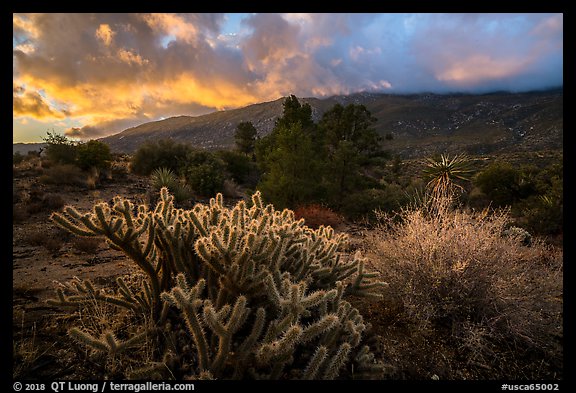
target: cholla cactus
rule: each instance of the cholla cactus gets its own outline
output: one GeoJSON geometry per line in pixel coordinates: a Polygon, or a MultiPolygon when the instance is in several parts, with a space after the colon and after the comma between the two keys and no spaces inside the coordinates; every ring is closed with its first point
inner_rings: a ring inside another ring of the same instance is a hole
{"type": "MultiPolygon", "coordinates": [[[[272,205],[264,206],[259,193],[253,195],[251,208],[243,200],[232,208],[225,207],[220,193],[207,205],[197,204],[191,210],[174,209],[172,196],[163,187],[158,205],[152,210],[143,205],[136,207],[124,198],[115,197],[112,208],[105,203],[96,204],[92,213],[82,214],[71,207],[65,207],[64,214],[54,213],[52,219],[66,229],[80,236],[105,236],[111,247],[123,251],[147,276],[138,293],[119,280],[117,296],[101,293],[89,283],[78,283],[68,288],[73,294],[67,296],[61,289],[53,303],[65,306],[81,306],[83,301],[102,301],[137,312],[152,313],[157,325],[172,326],[173,322],[183,321],[187,331],[186,340],[166,340],[164,351],[170,350],[174,355],[169,375],[193,378],[209,373],[214,378],[278,378],[332,379],[337,377],[343,368],[353,363],[356,370],[380,370],[367,346],[360,345],[367,326],[356,308],[342,298],[348,294],[379,296],[375,290],[383,284],[373,280],[373,274],[364,272],[364,263],[358,254],[351,258],[341,252],[347,241],[346,235],[336,233],[328,226],[313,230],[294,218],[291,210],[276,211],[272,205]],[[187,372],[175,369],[186,364],[187,372]]],[[[102,339],[89,338],[75,329],[73,336],[95,349],[112,350],[102,339]]]]}
{"type": "Polygon", "coordinates": [[[529,232],[524,229],[516,226],[512,226],[502,232],[503,236],[515,239],[521,244],[529,247],[532,243],[532,236],[529,232]]]}

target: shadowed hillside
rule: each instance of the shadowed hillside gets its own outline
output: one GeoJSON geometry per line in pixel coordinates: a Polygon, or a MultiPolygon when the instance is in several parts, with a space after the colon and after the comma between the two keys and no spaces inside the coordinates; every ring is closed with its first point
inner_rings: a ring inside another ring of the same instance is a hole
{"type": "MultiPolygon", "coordinates": [[[[316,121],[337,102],[346,105],[352,103],[365,105],[377,120],[376,129],[383,136],[389,135],[385,143],[387,149],[405,158],[421,157],[439,152],[467,152],[473,154],[483,154],[501,151],[519,151],[562,148],[563,130],[563,90],[553,90],[541,92],[519,93],[495,93],[479,95],[454,94],[448,95],[429,94],[397,95],[360,93],[347,96],[336,96],[324,99],[307,98],[301,100],[310,104],[313,109],[313,117],[316,121]]],[[[281,116],[283,98],[232,110],[222,111],[196,117],[180,116],[143,124],[102,139],[114,151],[130,153],[136,150],[140,144],[150,139],[162,139],[169,138],[179,142],[188,142],[196,146],[210,149],[231,147],[235,144],[233,137],[237,124],[242,121],[251,121],[261,136],[268,134],[272,129],[275,119],[281,116]]]]}

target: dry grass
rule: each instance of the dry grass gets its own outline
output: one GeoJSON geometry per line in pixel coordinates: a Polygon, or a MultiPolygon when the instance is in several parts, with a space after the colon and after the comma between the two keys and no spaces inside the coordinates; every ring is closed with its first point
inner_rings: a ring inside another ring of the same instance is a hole
{"type": "MultiPolygon", "coordinates": [[[[521,373],[528,373],[523,364],[509,365],[506,372],[492,369],[495,362],[505,363],[520,353],[539,356],[542,361],[558,364],[562,363],[562,251],[546,245],[536,238],[529,247],[522,244],[522,240],[513,236],[501,236],[509,223],[508,212],[467,212],[452,208],[450,198],[438,198],[423,208],[412,208],[402,211],[397,218],[380,213],[380,227],[369,235],[367,253],[389,286],[388,303],[402,305],[402,318],[409,320],[418,330],[428,335],[446,334],[469,362],[490,369],[493,377],[514,369],[521,373]]],[[[550,377],[550,375],[529,375],[533,377],[550,377]]],[[[503,375],[508,378],[520,375],[503,375]]]]}
{"type": "MultiPolygon", "coordinates": [[[[13,337],[13,356],[15,365],[13,369],[13,377],[17,378],[37,360],[39,356],[39,349],[36,340],[36,324],[33,324],[28,338],[18,337],[13,337]]],[[[22,310],[21,319],[21,325],[20,330],[22,337],[25,329],[24,326],[24,313],[22,310]]]]}
{"type": "MultiPolygon", "coordinates": [[[[70,325],[78,328],[93,337],[98,338],[109,332],[113,333],[115,339],[122,341],[142,332],[149,332],[144,339],[128,350],[117,353],[107,353],[90,348],[69,336],[70,342],[77,350],[77,354],[83,363],[97,364],[101,365],[96,372],[102,373],[97,377],[106,379],[113,378],[121,379],[144,368],[154,368],[150,366],[162,366],[153,361],[157,344],[153,338],[156,327],[154,326],[150,317],[119,308],[111,304],[94,299],[85,303],[70,315],[70,325]]],[[[144,277],[139,274],[123,275],[124,281],[128,288],[135,289],[141,287],[144,277]]],[[[74,284],[77,278],[67,283],[60,284],[65,293],[67,287],[74,284]]],[[[112,294],[112,290],[108,288],[102,288],[105,293],[112,294]]],[[[152,372],[145,376],[149,380],[154,376],[152,372]]]]}

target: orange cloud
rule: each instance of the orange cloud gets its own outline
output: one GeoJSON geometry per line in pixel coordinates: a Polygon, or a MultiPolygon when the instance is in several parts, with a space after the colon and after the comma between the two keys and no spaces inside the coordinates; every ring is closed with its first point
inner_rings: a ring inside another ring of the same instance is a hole
{"type": "Polygon", "coordinates": [[[40,33],[39,29],[35,26],[34,21],[29,18],[25,15],[13,14],[13,28],[14,32],[21,32],[25,34],[29,37],[34,39],[39,37],[40,33]]]}
{"type": "Polygon", "coordinates": [[[139,65],[141,66],[148,63],[149,62],[147,59],[143,59],[140,55],[132,51],[122,48],[117,52],[117,54],[118,58],[123,62],[124,62],[130,65],[133,64],[139,65]]]}
{"type": "Polygon", "coordinates": [[[448,65],[446,69],[441,71],[436,74],[437,80],[448,82],[453,82],[459,84],[472,84],[487,80],[498,79],[515,75],[521,71],[525,65],[525,62],[514,58],[504,58],[496,59],[486,55],[473,55],[466,58],[455,61],[448,65]]]}
{"type": "Polygon", "coordinates": [[[96,31],[96,37],[102,41],[106,46],[110,46],[112,42],[113,36],[116,34],[111,29],[109,24],[101,24],[96,31]]]}
{"type": "Polygon", "coordinates": [[[37,91],[29,91],[21,86],[14,86],[13,91],[13,112],[14,116],[24,116],[34,118],[38,120],[47,120],[62,119],[66,117],[67,113],[53,109],[37,91]]]}
{"type": "Polygon", "coordinates": [[[153,30],[159,30],[166,34],[172,35],[177,39],[179,39],[189,43],[195,42],[197,38],[198,32],[197,28],[192,24],[188,23],[183,17],[175,14],[149,14],[141,16],[153,30]]]}

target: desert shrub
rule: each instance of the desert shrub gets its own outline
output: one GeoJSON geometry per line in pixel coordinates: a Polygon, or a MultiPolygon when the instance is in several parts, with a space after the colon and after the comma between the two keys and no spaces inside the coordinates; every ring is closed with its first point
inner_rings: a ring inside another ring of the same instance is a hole
{"type": "MultiPolygon", "coordinates": [[[[97,303],[114,305],[120,310],[128,310],[133,316],[114,329],[105,325],[90,330],[74,326],[69,332],[70,337],[92,350],[127,366],[117,377],[196,379],[334,379],[344,371],[353,369],[357,378],[380,375],[381,367],[363,340],[367,327],[357,309],[343,298],[349,294],[374,295],[382,283],[371,281],[372,274],[364,272],[364,259],[342,254],[348,238],[344,234],[336,235],[331,228],[310,229],[289,210],[276,211],[272,205],[263,206],[259,193],[253,195],[250,207],[242,200],[233,208],[225,208],[221,194],[211,199],[209,205],[197,204],[190,210],[174,208],[172,196],[163,187],[158,205],[152,210],[145,205],[135,206],[126,198],[116,197],[112,205],[101,203],[95,205],[91,213],[84,214],[71,207],[51,216],[55,222],[75,234],[88,237],[105,236],[111,246],[125,253],[143,273],[117,279],[118,292],[96,289],[91,282],[77,280],[58,289],[52,304],[81,308],[97,303]],[[152,357],[134,367],[134,356],[149,356],[136,349],[144,342],[153,344],[152,357]]],[[[93,326],[92,321],[81,321],[78,325],[93,326]]],[[[82,312],[83,318],[90,318],[90,313],[82,312]]],[[[126,318],[124,312],[115,318],[126,318]]]]}
{"type": "Polygon", "coordinates": [[[95,254],[98,249],[102,243],[101,239],[95,238],[79,237],[75,237],[72,241],[72,245],[74,249],[80,252],[91,254],[95,254]]]}
{"type": "Polygon", "coordinates": [[[80,168],[72,164],[56,164],[44,169],[43,174],[39,178],[39,182],[46,184],[67,185],[86,186],[86,174],[84,174],[80,168]]]}
{"type": "Polygon", "coordinates": [[[225,179],[223,183],[222,189],[222,193],[224,197],[229,198],[241,198],[246,196],[246,194],[238,184],[231,179],[225,179]]]}
{"type": "Polygon", "coordinates": [[[65,204],[65,202],[61,195],[57,194],[51,194],[53,193],[49,194],[46,194],[43,198],[43,204],[46,209],[51,210],[56,210],[62,208],[65,204]]]}
{"type": "Polygon", "coordinates": [[[553,235],[563,232],[563,204],[560,198],[556,198],[549,195],[541,195],[529,198],[521,203],[516,208],[521,211],[521,217],[525,222],[526,227],[533,232],[540,235],[553,235]]]}
{"type": "Polygon", "coordinates": [[[521,244],[525,246],[531,246],[533,238],[531,234],[523,228],[515,226],[511,226],[504,230],[502,234],[503,236],[508,237],[514,239],[521,244]]]}
{"type": "Polygon", "coordinates": [[[42,202],[40,201],[31,201],[26,203],[26,207],[25,207],[27,215],[34,215],[39,213],[43,211],[44,210],[44,206],[42,202]]]}
{"type": "Polygon", "coordinates": [[[520,171],[511,164],[507,162],[495,162],[490,165],[475,177],[475,183],[489,198],[495,207],[510,206],[519,199],[520,195],[519,187],[520,183],[521,175],[520,171]]]}
{"type": "Polygon", "coordinates": [[[257,165],[246,155],[240,152],[228,150],[222,150],[217,152],[217,157],[221,159],[224,162],[226,171],[229,175],[236,183],[241,184],[250,183],[249,185],[253,187],[257,184],[257,165]]]}
{"type": "Polygon", "coordinates": [[[36,214],[43,211],[48,210],[55,210],[59,209],[63,207],[65,203],[63,198],[58,194],[44,194],[44,192],[40,190],[31,190],[29,197],[26,203],[26,210],[28,214],[36,214]]]}
{"type": "Polygon", "coordinates": [[[188,144],[178,143],[170,139],[164,139],[156,141],[150,141],[146,142],[139,147],[134,154],[130,162],[130,167],[132,172],[140,175],[149,176],[154,169],[162,167],[166,168],[178,173],[187,160],[187,156],[193,148],[188,144]]]}
{"type": "Polygon", "coordinates": [[[211,163],[207,163],[189,167],[186,169],[185,176],[187,184],[189,184],[195,193],[202,196],[207,196],[212,195],[217,192],[221,192],[223,188],[224,177],[220,167],[212,161],[211,163]]]}
{"type": "Polygon", "coordinates": [[[17,151],[18,152],[13,153],[13,165],[17,165],[24,161],[25,156],[21,154],[21,153],[17,151]]]}
{"type": "Polygon", "coordinates": [[[390,184],[384,189],[379,189],[373,188],[350,194],[344,197],[340,210],[346,218],[353,220],[365,219],[369,221],[374,221],[376,217],[374,212],[377,210],[388,211],[392,211],[400,207],[407,199],[406,195],[402,192],[400,186],[394,184],[390,184]]]}
{"type": "Polygon", "coordinates": [[[89,140],[91,141],[77,145],[77,164],[81,169],[86,170],[91,168],[106,169],[110,168],[112,159],[112,155],[109,146],[102,142],[95,140],[89,140]]]}
{"type": "Polygon", "coordinates": [[[32,246],[42,246],[51,253],[56,253],[63,247],[64,239],[60,237],[54,232],[43,230],[33,230],[28,232],[24,241],[28,244],[32,246]]]}
{"type": "Polygon", "coordinates": [[[199,150],[194,150],[189,153],[186,158],[186,166],[181,170],[187,183],[197,195],[208,196],[213,195],[223,190],[223,184],[226,177],[225,174],[226,168],[224,162],[218,158],[215,154],[207,151],[199,150]]]}
{"type": "MultiPolygon", "coordinates": [[[[506,359],[517,359],[527,353],[554,364],[562,363],[562,251],[547,246],[540,240],[532,238],[530,248],[515,235],[503,236],[510,222],[508,211],[486,211],[469,213],[452,207],[452,200],[441,197],[425,208],[401,210],[399,222],[390,215],[380,215],[380,229],[374,231],[367,241],[369,245],[369,253],[383,278],[391,286],[386,301],[402,303],[403,318],[431,336],[440,332],[449,336],[460,355],[480,364],[493,366],[492,377],[512,368],[506,359]]],[[[498,377],[518,377],[503,374],[498,377]]]]}
{"type": "Polygon", "coordinates": [[[19,204],[18,205],[14,205],[12,210],[13,212],[13,223],[22,223],[28,219],[29,218],[29,214],[26,208],[26,207],[23,206],[19,204]]]}
{"type": "Polygon", "coordinates": [[[54,164],[58,164],[71,165],[76,163],[78,152],[78,150],[75,142],[62,135],[54,134],[48,132],[46,138],[43,138],[47,144],[45,148],[45,154],[49,161],[54,164]]]}
{"type": "Polygon", "coordinates": [[[343,218],[328,207],[318,204],[310,204],[306,205],[300,206],[294,210],[295,218],[298,219],[303,218],[306,225],[317,230],[321,225],[335,228],[343,222],[343,218]]]}

